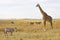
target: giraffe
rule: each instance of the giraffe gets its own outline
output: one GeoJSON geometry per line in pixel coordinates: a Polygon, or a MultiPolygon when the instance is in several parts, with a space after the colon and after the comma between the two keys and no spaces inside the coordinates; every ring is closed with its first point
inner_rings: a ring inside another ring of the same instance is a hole
{"type": "Polygon", "coordinates": [[[50,23],[52,30],[53,28],[52,21],[52,17],[48,15],[47,14],[44,10],[43,12],[43,10],[39,4],[37,4],[36,7],[38,7],[43,17],[44,29],[45,32],[46,30],[46,22],[48,21],[50,23]]]}

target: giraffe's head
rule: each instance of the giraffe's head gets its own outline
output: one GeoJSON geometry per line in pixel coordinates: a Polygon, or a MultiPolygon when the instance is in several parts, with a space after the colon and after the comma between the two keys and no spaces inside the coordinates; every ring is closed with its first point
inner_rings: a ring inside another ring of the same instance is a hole
{"type": "Polygon", "coordinates": [[[39,7],[41,5],[37,4],[36,7],[39,7]]]}

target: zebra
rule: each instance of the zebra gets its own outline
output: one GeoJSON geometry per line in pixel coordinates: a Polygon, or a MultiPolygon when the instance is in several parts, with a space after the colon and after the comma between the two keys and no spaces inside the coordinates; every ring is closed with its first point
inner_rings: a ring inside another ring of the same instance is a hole
{"type": "Polygon", "coordinates": [[[34,22],[37,24],[41,24],[41,22],[34,22]]]}
{"type": "Polygon", "coordinates": [[[5,28],[4,30],[4,34],[7,34],[9,31],[11,34],[11,36],[13,32],[16,31],[17,32],[16,26],[15,28],[5,28]]]}
{"type": "Polygon", "coordinates": [[[30,22],[31,25],[35,24],[33,23],[35,22],[30,22]]]}
{"type": "Polygon", "coordinates": [[[11,23],[14,24],[13,20],[11,23]]]}

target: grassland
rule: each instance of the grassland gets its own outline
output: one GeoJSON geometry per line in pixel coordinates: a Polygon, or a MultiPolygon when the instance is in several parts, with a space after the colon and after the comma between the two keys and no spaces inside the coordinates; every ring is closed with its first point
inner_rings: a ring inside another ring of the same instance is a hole
{"type": "Polygon", "coordinates": [[[49,23],[47,22],[46,28],[48,29],[45,31],[43,31],[43,21],[41,20],[25,20],[21,19],[19,20],[0,20],[0,40],[60,40],[60,19],[53,20],[53,28],[55,29],[51,30],[51,27],[49,23]],[[12,36],[11,36],[9,32],[8,35],[9,36],[5,36],[3,32],[3,29],[7,27],[17,27],[17,32],[14,32],[12,36]],[[30,22],[41,22],[41,24],[37,24],[35,23],[32,25],[31,26],[30,22]],[[11,23],[12,22],[14,23],[11,23]]]}

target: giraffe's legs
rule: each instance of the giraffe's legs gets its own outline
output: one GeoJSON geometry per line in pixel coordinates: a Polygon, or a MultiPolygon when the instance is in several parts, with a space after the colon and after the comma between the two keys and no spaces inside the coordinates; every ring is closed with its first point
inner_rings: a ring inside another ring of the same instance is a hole
{"type": "Polygon", "coordinates": [[[50,25],[51,23],[51,27],[53,30],[53,25],[51,20],[50,25]]]}
{"type": "Polygon", "coordinates": [[[42,30],[46,31],[46,20],[44,20],[44,29],[42,30]]]}

